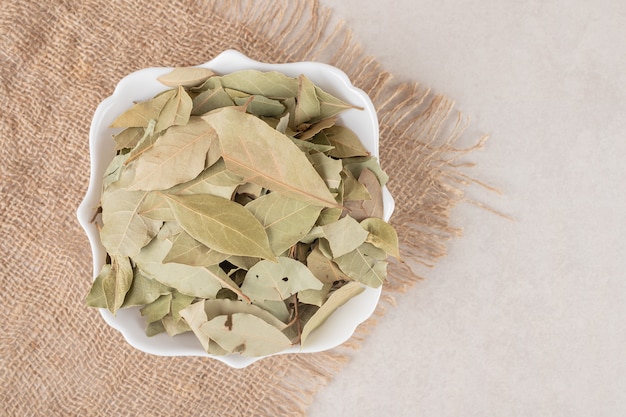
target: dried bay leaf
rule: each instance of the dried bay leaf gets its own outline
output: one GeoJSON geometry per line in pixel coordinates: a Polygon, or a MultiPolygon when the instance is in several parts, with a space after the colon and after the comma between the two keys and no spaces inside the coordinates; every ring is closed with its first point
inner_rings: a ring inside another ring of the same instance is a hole
{"type": "Polygon", "coordinates": [[[368,191],[366,187],[358,181],[350,171],[344,168],[341,173],[341,177],[343,181],[344,189],[343,197],[343,201],[352,201],[367,200],[371,200],[372,198],[368,191]]]}
{"type": "Polygon", "coordinates": [[[213,164],[200,173],[197,177],[187,182],[175,186],[164,191],[170,194],[182,195],[201,194],[209,194],[229,199],[231,198],[238,186],[244,183],[243,178],[227,170],[224,161],[220,158],[213,164]]]}
{"type": "Polygon", "coordinates": [[[200,118],[193,117],[186,126],[173,126],[162,135],[151,148],[142,154],[141,158],[135,161],[136,169],[135,177],[128,190],[163,190],[193,179],[204,170],[208,151],[216,139],[215,132],[200,118]]]}
{"type": "Polygon", "coordinates": [[[278,257],[276,262],[263,260],[254,265],[247,273],[244,282],[241,287],[241,290],[250,297],[253,302],[257,300],[275,300],[277,301],[284,300],[290,296],[304,289],[321,289],[323,285],[311,272],[305,265],[298,261],[284,257],[278,257]]]}
{"type": "Polygon", "coordinates": [[[112,273],[112,268],[111,264],[107,263],[103,265],[103,266],[93,282],[85,301],[88,306],[98,308],[107,308],[107,304],[102,285],[102,283],[105,277],[112,273]]]}
{"type": "Polygon", "coordinates": [[[163,333],[166,331],[164,326],[161,320],[159,320],[152,322],[148,323],[146,327],[145,332],[148,337],[151,337],[158,334],[163,333]]]}
{"type": "Polygon", "coordinates": [[[228,256],[227,261],[238,268],[242,269],[246,271],[248,270],[262,259],[256,257],[236,256],[228,256]]]}
{"type": "Polygon", "coordinates": [[[383,250],[388,254],[400,260],[398,237],[396,231],[390,224],[379,218],[369,218],[362,221],[360,224],[369,234],[366,241],[383,250]]]}
{"type": "Polygon", "coordinates": [[[143,136],[139,139],[135,145],[128,154],[128,158],[124,164],[128,164],[134,160],[138,158],[145,152],[152,148],[157,139],[160,137],[160,134],[155,134],[156,120],[150,120],[147,127],[144,130],[143,136]]]}
{"type": "Polygon", "coordinates": [[[253,304],[257,306],[268,312],[281,321],[285,323],[289,320],[291,313],[286,304],[284,300],[265,300],[261,301],[256,299],[253,304]]]}
{"type": "Polygon", "coordinates": [[[165,222],[175,221],[175,218],[167,202],[161,193],[152,191],[153,192],[148,192],[145,198],[141,204],[138,212],[141,216],[149,219],[162,221],[165,222]]]}
{"type": "Polygon", "coordinates": [[[377,178],[381,186],[384,186],[387,182],[389,177],[381,168],[376,157],[372,156],[364,156],[360,157],[343,158],[342,162],[345,168],[351,172],[355,178],[359,178],[361,173],[365,169],[369,169],[377,178]]]}
{"type": "Polygon", "coordinates": [[[191,87],[199,85],[205,82],[206,80],[215,75],[215,73],[209,69],[200,67],[177,67],[167,74],[164,75],[157,78],[158,81],[167,86],[172,87],[176,87],[180,86],[185,87],[191,87]]]}
{"type": "Polygon", "coordinates": [[[175,336],[187,332],[191,331],[191,328],[187,324],[187,323],[181,320],[177,320],[171,315],[167,315],[161,319],[163,327],[169,336],[175,336]]]}
{"type": "Polygon", "coordinates": [[[138,269],[148,277],[156,280],[169,287],[174,288],[184,294],[201,298],[212,298],[223,287],[229,288],[233,287],[238,288],[226,274],[217,265],[206,267],[198,267],[174,263],[161,263],[173,244],[167,240],[154,239],[150,244],[143,248],[139,254],[134,259],[138,269]]]}
{"type": "Polygon", "coordinates": [[[194,266],[207,266],[216,265],[228,258],[228,255],[219,252],[206,246],[196,240],[184,231],[176,235],[172,241],[172,245],[162,262],[165,263],[176,263],[194,266]]]}
{"type": "Polygon", "coordinates": [[[308,141],[296,138],[292,138],[293,143],[296,144],[301,151],[305,153],[315,153],[317,152],[321,153],[325,153],[334,148],[332,145],[328,145],[318,144],[308,141]]]}
{"type": "Polygon", "coordinates": [[[228,352],[235,353],[239,353],[244,356],[260,356],[267,355],[279,352],[291,346],[291,341],[279,330],[256,316],[244,313],[236,313],[229,315],[220,315],[201,325],[200,330],[206,334],[228,352]]]}
{"type": "Polygon", "coordinates": [[[337,189],[340,185],[342,179],[340,174],[343,168],[341,160],[331,158],[322,153],[315,153],[311,154],[307,154],[307,157],[315,169],[326,184],[329,189],[337,189]]]}
{"type": "Polygon", "coordinates": [[[307,159],[288,137],[273,129],[260,119],[231,107],[227,107],[210,113],[202,117],[217,131],[224,161],[227,167],[236,174],[243,176],[247,182],[253,182],[273,191],[279,192],[289,197],[316,205],[335,207],[337,204],[324,182],[307,159]]]}
{"type": "Polygon", "coordinates": [[[150,120],[156,120],[159,116],[162,110],[171,97],[172,97],[176,94],[176,90],[168,90],[163,93],[158,95],[152,99],[134,104],[131,108],[123,113],[118,117],[114,121],[110,126],[111,128],[147,127],[150,120]]]}
{"type": "Polygon", "coordinates": [[[156,239],[163,240],[172,240],[175,236],[183,231],[182,227],[174,220],[172,221],[165,221],[157,234],[156,239]]]}
{"type": "Polygon", "coordinates": [[[195,299],[195,297],[184,294],[177,291],[172,292],[172,296],[170,312],[172,318],[175,323],[181,320],[180,311],[190,306],[195,299]]]}
{"type": "Polygon", "coordinates": [[[378,248],[371,244],[366,242],[353,251],[334,259],[335,262],[344,273],[353,279],[375,288],[381,286],[386,277],[386,268],[387,264],[384,260],[386,259],[387,255],[384,250],[378,248]]]}
{"type": "Polygon", "coordinates": [[[161,296],[166,294],[171,293],[172,289],[153,279],[146,276],[139,270],[135,268],[131,286],[127,294],[122,307],[140,306],[152,303],[154,301],[161,296]]]}
{"type": "Polygon", "coordinates": [[[338,125],[333,126],[325,129],[324,133],[329,142],[335,148],[328,152],[328,155],[338,158],[345,158],[359,156],[369,156],[370,152],[366,149],[357,135],[351,129],[338,125]]]}
{"type": "Polygon", "coordinates": [[[279,132],[284,134],[288,134],[290,116],[288,112],[287,114],[286,114],[280,118],[275,126],[272,126],[279,132]]]}
{"type": "Polygon", "coordinates": [[[216,85],[212,88],[202,92],[193,99],[193,107],[191,113],[193,115],[202,115],[218,108],[236,105],[232,99],[220,84],[216,83],[216,85]]]}
{"type": "Polygon", "coordinates": [[[337,258],[350,252],[362,245],[368,236],[368,232],[355,220],[351,216],[347,216],[337,221],[321,226],[324,238],[328,242],[333,258],[337,258]]]}
{"type": "MultiPolygon", "coordinates": [[[[333,116],[321,120],[309,126],[306,130],[302,131],[297,135],[299,139],[306,141],[316,136],[321,133],[325,129],[334,126],[337,118],[333,116]]],[[[320,144],[332,146],[329,141],[325,139],[326,141],[320,144]]],[[[325,134],[323,137],[325,138],[325,134]]]]}
{"type": "Polygon", "coordinates": [[[301,337],[301,345],[306,347],[306,341],[311,333],[322,325],[338,308],[342,306],[348,301],[362,292],[365,289],[357,282],[350,282],[332,293],[327,300],[311,317],[303,327],[301,337]]]}
{"type": "Polygon", "coordinates": [[[253,199],[259,198],[263,193],[263,187],[257,184],[251,183],[245,183],[236,188],[236,194],[245,194],[249,196],[253,199]]]}
{"type": "Polygon", "coordinates": [[[280,330],[284,330],[287,325],[268,312],[254,304],[249,304],[239,301],[235,301],[227,299],[211,299],[204,302],[204,310],[208,320],[210,320],[217,316],[239,313],[243,313],[253,315],[260,318],[267,323],[280,330]]]}
{"type": "Polygon", "coordinates": [[[220,81],[225,88],[229,88],[247,93],[253,95],[261,95],[270,98],[282,99],[289,98],[295,98],[298,92],[298,81],[279,72],[274,71],[268,72],[263,72],[255,70],[243,70],[221,76],[220,81]]]}
{"type": "Polygon", "coordinates": [[[101,241],[107,251],[111,255],[127,256],[131,257],[135,255],[157,234],[161,223],[158,221],[145,218],[139,215],[138,211],[147,193],[142,191],[128,191],[122,188],[111,192],[104,193],[102,197],[102,214],[103,226],[100,232],[101,241]]]}
{"type": "Polygon", "coordinates": [[[298,76],[298,90],[295,109],[294,120],[294,125],[300,125],[313,119],[316,118],[320,115],[320,103],[317,97],[314,83],[302,74],[298,76]]]}
{"type": "Polygon", "coordinates": [[[118,151],[122,149],[131,149],[135,147],[139,141],[144,135],[145,128],[141,127],[130,127],[125,129],[119,133],[113,136],[115,143],[115,151],[118,151]]]}
{"type": "Polygon", "coordinates": [[[204,332],[200,331],[200,326],[204,323],[208,321],[208,319],[204,309],[204,300],[194,303],[179,312],[180,316],[184,319],[187,324],[199,340],[205,351],[208,351],[209,347],[209,337],[204,332]]]}
{"type": "Polygon", "coordinates": [[[103,189],[107,189],[112,184],[118,181],[121,177],[122,172],[124,164],[129,155],[126,154],[121,154],[115,156],[107,167],[103,175],[103,189]]]}
{"type": "Polygon", "coordinates": [[[340,219],[343,212],[343,208],[324,208],[321,212],[319,217],[315,224],[318,226],[322,226],[330,223],[335,222],[340,219]]]}
{"type": "Polygon", "coordinates": [[[175,94],[167,101],[158,117],[154,132],[160,132],[172,126],[183,126],[188,123],[193,105],[191,97],[189,95],[182,86],[179,86],[175,94]]]}
{"type": "Polygon", "coordinates": [[[146,305],[140,309],[140,313],[147,323],[151,323],[159,321],[164,317],[170,312],[171,308],[172,293],[168,293],[161,296],[154,301],[146,305]]]}
{"type": "Polygon", "coordinates": [[[330,290],[332,288],[332,284],[328,283],[324,283],[323,287],[318,290],[311,289],[300,291],[298,294],[298,301],[302,303],[307,304],[315,305],[321,307],[326,300],[330,290]]]}
{"type": "Polygon", "coordinates": [[[271,99],[255,94],[249,102],[247,97],[232,98],[236,105],[241,106],[246,105],[246,111],[251,114],[261,117],[261,116],[276,117],[281,116],[285,111],[285,106],[280,101],[271,99]]]}
{"type": "Polygon", "coordinates": [[[213,249],[225,254],[275,259],[269,245],[268,237],[261,223],[247,210],[239,204],[220,197],[209,195],[166,195],[168,202],[178,222],[188,234],[200,242],[213,249]]]}
{"type": "Polygon", "coordinates": [[[367,168],[364,168],[360,174],[358,182],[364,185],[370,196],[370,200],[350,201],[345,201],[344,206],[351,217],[359,221],[372,217],[382,218],[384,214],[384,210],[382,192],[382,188],[375,174],[367,168]]]}
{"type": "Polygon", "coordinates": [[[305,202],[288,198],[276,193],[269,193],[258,198],[249,203],[245,206],[260,222],[264,227],[268,237],[270,246],[274,254],[280,254],[295,244],[308,233],[315,223],[318,218],[322,208],[323,207],[311,205],[305,202]]]}
{"type": "Polygon", "coordinates": [[[313,121],[318,121],[324,119],[335,116],[343,111],[354,108],[359,108],[344,102],[338,98],[320,88],[316,86],[315,88],[317,97],[319,101],[320,105],[320,115],[313,121]]]}
{"type": "Polygon", "coordinates": [[[331,284],[337,281],[352,279],[341,271],[336,263],[329,258],[325,256],[318,246],[316,245],[307,257],[306,262],[307,266],[314,276],[322,282],[331,284]]]}

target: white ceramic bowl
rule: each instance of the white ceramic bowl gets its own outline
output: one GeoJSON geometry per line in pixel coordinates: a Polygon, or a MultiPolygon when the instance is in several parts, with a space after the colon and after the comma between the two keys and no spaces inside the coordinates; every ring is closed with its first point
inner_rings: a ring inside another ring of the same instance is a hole
{"type": "MultiPolygon", "coordinates": [[[[126,76],[119,82],[112,95],[103,101],[96,109],[90,129],[90,147],[91,169],[90,182],[86,195],[77,212],[78,219],[89,239],[93,255],[93,275],[97,275],[105,261],[106,252],[100,241],[98,230],[91,221],[99,204],[103,173],[114,156],[114,143],[110,136],[121,130],[109,128],[113,120],[135,102],[146,100],[168,88],[157,81],[157,77],[167,73],[173,68],[145,68],[126,76]]],[[[282,64],[271,64],[254,61],[234,50],[227,50],[208,62],[200,65],[221,74],[247,69],[266,71],[279,71],[293,78],[303,73],[323,89],[349,103],[363,108],[363,110],[351,109],[340,115],[337,123],[351,128],[360,138],[365,146],[374,156],[378,156],[379,138],[379,127],[374,106],[368,96],[361,90],[353,86],[345,73],[330,65],[312,62],[302,62],[282,64]]],[[[262,358],[237,355],[213,356],[206,353],[194,335],[189,333],[171,337],[166,334],[147,337],[144,332],[145,323],[137,308],[120,309],[115,317],[106,309],[100,310],[105,322],[121,332],[131,346],[148,353],[166,356],[206,356],[215,358],[232,367],[242,368],[262,358]]],[[[280,353],[299,353],[323,351],[340,345],[352,335],[358,325],[372,314],[379,300],[381,289],[367,289],[338,309],[327,321],[309,336],[306,348],[295,346],[280,353]]],[[[393,199],[385,187],[383,198],[385,220],[389,220],[394,208],[393,199]]]]}

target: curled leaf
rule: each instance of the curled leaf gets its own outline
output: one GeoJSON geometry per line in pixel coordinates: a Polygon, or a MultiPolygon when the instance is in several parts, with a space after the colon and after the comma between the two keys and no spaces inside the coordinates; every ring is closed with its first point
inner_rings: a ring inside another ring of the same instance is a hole
{"type": "Polygon", "coordinates": [[[396,231],[390,224],[379,218],[369,218],[362,221],[360,224],[369,234],[366,241],[383,250],[388,254],[400,260],[398,237],[396,231]]]}
{"type": "Polygon", "coordinates": [[[332,293],[325,303],[315,312],[304,326],[301,335],[301,345],[306,346],[307,339],[312,332],[319,327],[340,307],[357,295],[361,293],[364,289],[358,282],[350,282],[332,293]]]}

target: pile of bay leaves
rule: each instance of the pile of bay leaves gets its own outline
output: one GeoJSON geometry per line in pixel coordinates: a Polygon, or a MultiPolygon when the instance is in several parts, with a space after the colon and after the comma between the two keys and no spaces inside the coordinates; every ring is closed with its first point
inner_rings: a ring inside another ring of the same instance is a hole
{"type": "Polygon", "coordinates": [[[158,80],[171,88],[126,110],[110,126],[124,129],[114,136],[116,155],[105,172],[98,220],[101,241],[109,254],[87,297],[87,305],[109,309],[114,315],[119,308],[139,306],[150,336],[165,331],[171,336],[192,330],[208,353],[216,355],[235,353],[250,356],[268,355],[301,343],[339,307],[363,290],[363,285],[378,287],[385,281],[388,255],[399,257],[397,232],[383,220],[382,188],[388,177],[352,131],[335,123],[339,113],[352,107],[317,86],[305,76],[289,77],[281,73],[246,70],[220,76],[203,67],[178,68],[158,80]]]}

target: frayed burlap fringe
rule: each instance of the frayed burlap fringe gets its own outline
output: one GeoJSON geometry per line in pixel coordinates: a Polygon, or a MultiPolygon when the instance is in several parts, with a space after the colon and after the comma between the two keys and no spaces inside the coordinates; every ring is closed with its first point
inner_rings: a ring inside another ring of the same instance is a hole
{"type": "Polygon", "coordinates": [[[451,226],[451,209],[466,199],[463,189],[474,182],[463,170],[470,165],[462,158],[482,145],[484,138],[466,149],[458,146],[468,121],[453,110],[453,102],[413,82],[398,81],[373,58],[363,52],[344,23],[331,23],[331,11],[314,0],[254,1],[180,0],[161,4],[136,0],[113,2],[103,0],[32,2],[6,0],[0,10],[0,94],[11,103],[0,110],[0,235],[4,237],[0,243],[0,320],[3,324],[0,347],[0,399],[5,415],[151,415],[303,416],[316,394],[350,359],[387,308],[396,304],[394,298],[419,280],[415,267],[432,266],[446,253],[446,241],[460,235],[460,229],[451,226]],[[379,114],[381,163],[391,178],[388,185],[397,205],[392,221],[401,236],[403,262],[391,262],[379,309],[344,346],[318,354],[275,356],[238,371],[206,358],[162,358],[140,353],[126,344],[120,334],[105,325],[98,313],[85,307],[84,299],[92,272],[89,245],[73,214],[87,187],[89,169],[88,132],[90,117],[99,101],[111,94],[117,80],[132,71],[149,66],[197,65],[230,48],[264,62],[323,61],[339,67],[372,98],[379,114]]]}

